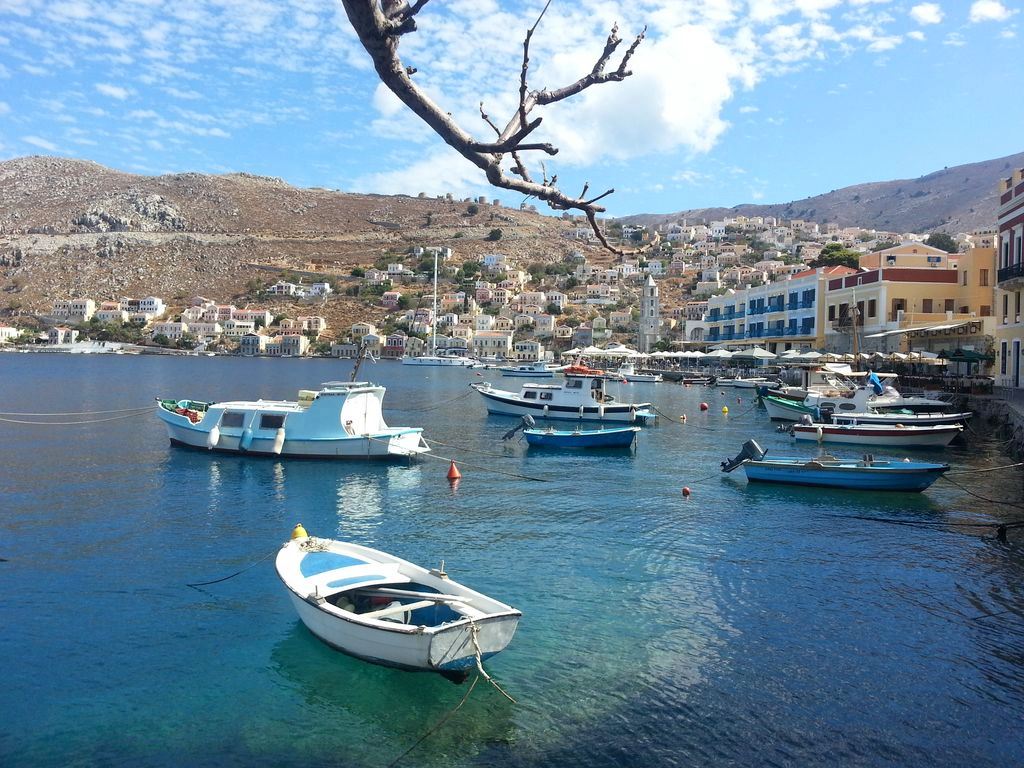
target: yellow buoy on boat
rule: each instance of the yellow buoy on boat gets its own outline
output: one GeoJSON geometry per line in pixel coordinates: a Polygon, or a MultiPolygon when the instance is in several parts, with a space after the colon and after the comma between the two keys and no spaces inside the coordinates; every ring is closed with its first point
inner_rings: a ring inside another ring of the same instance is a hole
{"type": "Polygon", "coordinates": [[[294,527],[290,538],[293,540],[300,538],[308,538],[309,536],[301,522],[294,527]]]}

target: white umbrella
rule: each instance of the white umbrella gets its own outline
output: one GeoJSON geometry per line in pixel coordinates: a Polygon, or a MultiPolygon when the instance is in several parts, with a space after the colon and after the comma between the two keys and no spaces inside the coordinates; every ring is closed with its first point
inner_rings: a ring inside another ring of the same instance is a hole
{"type": "Polygon", "coordinates": [[[814,361],[824,356],[822,354],[812,350],[798,354],[795,359],[807,361],[814,361]]]}
{"type": "Polygon", "coordinates": [[[736,358],[747,358],[759,360],[775,359],[776,355],[760,347],[753,347],[753,348],[736,352],[733,356],[736,358]]]}
{"type": "Polygon", "coordinates": [[[710,352],[704,356],[711,358],[722,359],[727,359],[732,357],[733,353],[728,350],[724,349],[717,349],[710,352]]]}

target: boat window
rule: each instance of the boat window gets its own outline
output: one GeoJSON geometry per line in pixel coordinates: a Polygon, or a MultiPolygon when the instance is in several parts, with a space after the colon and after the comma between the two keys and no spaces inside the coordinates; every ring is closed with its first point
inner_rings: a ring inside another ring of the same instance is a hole
{"type": "Polygon", "coordinates": [[[526,399],[537,399],[537,393],[534,391],[527,391],[522,395],[526,399]]]}
{"type": "Polygon", "coordinates": [[[550,392],[541,392],[540,395],[540,399],[543,400],[551,400],[552,398],[552,393],[550,392]]]}
{"type": "Polygon", "coordinates": [[[277,429],[284,426],[285,416],[281,414],[261,414],[260,429],[277,429]]]}
{"type": "Polygon", "coordinates": [[[579,380],[571,380],[566,382],[566,389],[577,389],[582,388],[582,382],[579,380]]]}
{"type": "Polygon", "coordinates": [[[845,410],[850,411],[855,410],[858,406],[854,403],[840,403],[839,407],[841,410],[845,410]]]}
{"type": "Polygon", "coordinates": [[[222,417],[220,423],[221,427],[234,428],[242,428],[244,421],[244,414],[240,412],[225,412],[222,417]]]}

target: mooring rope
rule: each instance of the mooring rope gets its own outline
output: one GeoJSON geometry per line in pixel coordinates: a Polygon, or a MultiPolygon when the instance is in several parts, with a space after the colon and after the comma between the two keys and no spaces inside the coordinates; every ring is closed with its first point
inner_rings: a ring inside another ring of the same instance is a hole
{"type": "Polygon", "coordinates": [[[479,676],[474,678],[472,683],[459,703],[453,709],[448,712],[405,751],[388,764],[386,768],[392,768],[396,765],[443,725],[465,704],[480,678],[479,676]]]}
{"type": "Polygon", "coordinates": [[[445,443],[436,439],[431,438],[430,442],[435,444],[454,449],[458,451],[477,454],[490,457],[499,458],[508,458],[510,454],[488,452],[445,443]]]}
{"type": "Polygon", "coordinates": [[[478,642],[479,626],[470,618],[470,624],[471,638],[475,651],[475,660],[478,673],[513,704],[517,703],[515,699],[508,694],[484,669],[482,663],[482,651],[478,642]]]}
{"type": "MultiPolygon", "coordinates": [[[[550,479],[532,476],[519,473],[509,472],[479,465],[472,464],[465,462],[460,459],[459,465],[506,476],[538,482],[550,482],[550,479]]],[[[422,456],[448,462],[456,462],[454,458],[441,456],[437,454],[433,453],[431,448],[430,452],[413,454],[409,454],[409,459],[418,456],[422,456]]],[[[375,442],[390,443],[390,440],[384,440],[368,435],[364,435],[367,439],[375,442]]],[[[423,442],[427,442],[425,437],[423,442]]]]}
{"type": "Polygon", "coordinates": [[[243,573],[258,565],[277,553],[280,548],[276,548],[244,568],[229,575],[221,578],[209,581],[193,583],[187,583],[186,586],[194,588],[219,583],[225,581],[243,573]]]}
{"type": "Polygon", "coordinates": [[[1017,467],[1024,466],[1024,462],[1017,462],[1017,463],[984,469],[966,470],[944,473],[943,478],[952,475],[975,474],[991,472],[1017,467]]]}
{"type": "Polygon", "coordinates": [[[81,416],[104,415],[114,413],[120,413],[144,411],[149,411],[153,409],[153,405],[147,405],[133,408],[105,410],[70,412],[33,413],[23,412],[0,412],[0,416],[30,417],[69,416],[81,416]]]}
{"type": "Polygon", "coordinates": [[[428,406],[418,407],[392,408],[388,409],[398,412],[416,412],[432,410],[461,400],[472,395],[474,390],[470,390],[470,391],[450,399],[432,404],[428,406]]]}
{"type": "Polygon", "coordinates": [[[44,426],[56,426],[77,425],[92,424],[132,418],[145,415],[151,410],[147,408],[145,411],[141,411],[124,415],[110,417],[97,419],[91,419],[71,421],[55,421],[23,420],[4,418],[0,417],[0,422],[44,426]]]}

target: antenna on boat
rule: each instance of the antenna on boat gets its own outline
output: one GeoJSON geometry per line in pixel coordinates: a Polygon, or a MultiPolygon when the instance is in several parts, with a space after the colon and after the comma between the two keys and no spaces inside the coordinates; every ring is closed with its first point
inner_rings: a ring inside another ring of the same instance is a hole
{"type": "Polygon", "coordinates": [[[358,350],[355,363],[350,376],[350,382],[354,382],[355,380],[362,362],[367,353],[368,345],[365,341],[361,341],[358,350]]]}

